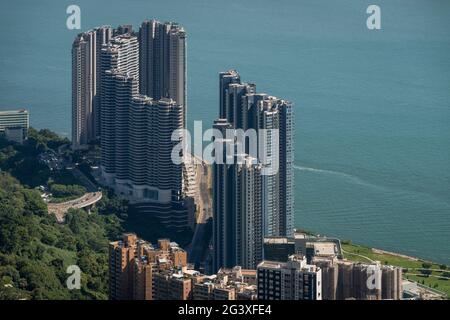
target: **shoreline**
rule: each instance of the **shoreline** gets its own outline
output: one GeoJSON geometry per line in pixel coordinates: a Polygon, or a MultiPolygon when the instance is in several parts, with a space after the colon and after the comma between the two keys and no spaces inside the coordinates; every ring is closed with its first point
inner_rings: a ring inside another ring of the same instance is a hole
{"type": "MultiPolygon", "coordinates": [[[[428,263],[440,265],[445,265],[450,267],[450,265],[449,265],[445,263],[431,260],[422,258],[420,257],[412,256],[396,252],[386,250],[373,247],[363,244],[350,242],[348,244],[358,246],[365,247],[371,250],[372,253],[376,254],[385,255],[389,255],[395,257],[406,259],[411,261],[418,262],[428,263]]],[[[343,244],[347,244],[345,239],[343,244]]]]}
{"type": "MultiPolygon", "coordinates": [[[[406,259],[411,261],[429,263],[441,265],[445,265],[450,267],[450,265],[446,263],[431,260],[415,256],[411,256],[406,254],[401,253],[382,249],[373,247],[366,244],[360,243],[355,243],[350,239],[341,239],[334,236],[330,236],[305,230],[300,229],[296,229],[297,232],[302,233],[309,236],[313,236],[317,238],[334,238],[339,239],[342,245],[347,245],[345,244],[363,247],[370,249],[372,253],[377,254],[385,255],[389,255],[395,257],[406,259]]],[[[353,253],[348,253],[351,254],[353,253]]]]}
{"type": "MultiPolygon", "coordinates": [[[[403,258],[414,261],[433,262],[431,261],[425,260],[420,258],[407,255],[399,253],[388,251],[376,248],[371,248],[372,251],[377,254],[383,254],[390,255],[403,258]]],[[[438,262],[434,262],[432,263],[436,263],[438,262]]]]}

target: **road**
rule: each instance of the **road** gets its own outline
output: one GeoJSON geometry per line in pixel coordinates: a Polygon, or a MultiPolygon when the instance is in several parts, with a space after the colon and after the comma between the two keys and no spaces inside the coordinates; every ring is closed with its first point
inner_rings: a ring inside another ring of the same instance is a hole
{"type": "Polygon", "coordinates": [[[204,254],[209,244],[209,241],[205,241],[205,236],[208,226],[206,222],[212,215],[212,200],[209,191],[211,183],[210,170],[210,166],[203,162],[199,162],[203,164],[197,166],[197,184],[199,187],[199,200],[201,203],[199,207],[200,211],[197,216],[197,221],[192,240],[190,244],[187,248],[189,262],[194,263],[197,268],[199,266],[204,258],[204,254]]]}
{"type": "Polygon", "coordinates": [[[72,172],[73,176],[79,180],[87,189],[90,192],[94,192],[98,190],[98,188],[82,171],[75,167],[72,170],[72,172]]]}
{"type": "Polygon", "coordinates": [[[342,252],[346,254],[357,256],[361,258],[365,259],[372,263],[376,262],[375,261],[366,256],[354,253],[349,252],[344,250],[343,248],[342,251],[342,252]]]}
{"type": "Polygon", "coordinates": [[[54,214],[55,214],[57,221],[61,223],[64,222],[66,213],[70,209],[79,209],[87,207],[92,205],[99,201],[102,197],[102,192],[90,192],[92,193],[87,193],[81,197],[76,199],[61,203],[48,203],[48,212],[54,214]]]}

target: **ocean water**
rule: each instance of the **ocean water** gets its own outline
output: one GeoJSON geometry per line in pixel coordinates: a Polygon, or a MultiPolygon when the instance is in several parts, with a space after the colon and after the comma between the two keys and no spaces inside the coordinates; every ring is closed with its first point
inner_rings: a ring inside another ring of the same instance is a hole
{"type": "Polygon", "coordinates": [[[206,129],[218,115],[218,72],[231,68],[238,69],[244,81],[256,82],[258,90],[293,101],[296,106],[295,176],[296,226],[360,243],[450,264],[450,2],[446,0],[379,0],[375,1],[341,0],[228,0],[130,0],[32,1],[16,0],[2,3],[0,14],[0,110],[27,107],[31,113],[31,124],[38,128],[49,128],[63,135],[70,135],[71,99],[71,44],[78,31],[66,29],[66,7],[71,4],[80,5],[82,30],[105,24],[115,25],[129,23],[136,27],[146,18],[178,21],[188,31],[188,118],[190,128],[193,120],[202,120],[206,129]],[[371,31],[366,28],[366,8],[373,3],[381,7],[381,30],[371,31]]]}

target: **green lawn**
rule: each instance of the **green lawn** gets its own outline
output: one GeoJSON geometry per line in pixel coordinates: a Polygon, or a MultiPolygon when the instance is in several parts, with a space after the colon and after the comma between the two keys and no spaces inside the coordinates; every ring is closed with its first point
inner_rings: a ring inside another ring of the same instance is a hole
{"type": "MultiPolygon", "coordinates": [[[[388,254],[381,254],[373,252],[371,248],[365,246],[353,244],[343,241],[342,243],[342,247],[344,251],[344,257],[349,260],[359,262],[365,262],[363,263],[371,262],[367,259],[378,261],[382,264],[394,265],[403,268],[403,274],[405,278],[418,282],[427,286],[446,293],[448,298],[450,298],[450,279],[439,278],[443,275],[443,271],[432,271],[430,276],[421,275],[420,269],[424,269],[422,264],[426,261],[420,260],[415,260],[388,254]]],[[[440,264],[430,262],[430,269],[441,269],[440,264]]],[[[447,266],[447,272],[450,272],[450,267],[447,266]]]]}

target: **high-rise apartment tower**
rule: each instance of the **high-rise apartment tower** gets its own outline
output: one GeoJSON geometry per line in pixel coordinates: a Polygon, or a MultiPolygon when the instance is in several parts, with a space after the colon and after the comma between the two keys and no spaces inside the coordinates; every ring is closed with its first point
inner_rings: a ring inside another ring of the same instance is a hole
{"type": "Polygon", "coordinates": [[[112,29],[108,26],[104,26],[79,34],[75,39],[72,46],[72,145],[74,149],[83,148],[100,136],[100,80],[101,74],[100,57],[102,46],[106,44],[110,41],[112,34],[112,29]]]}

